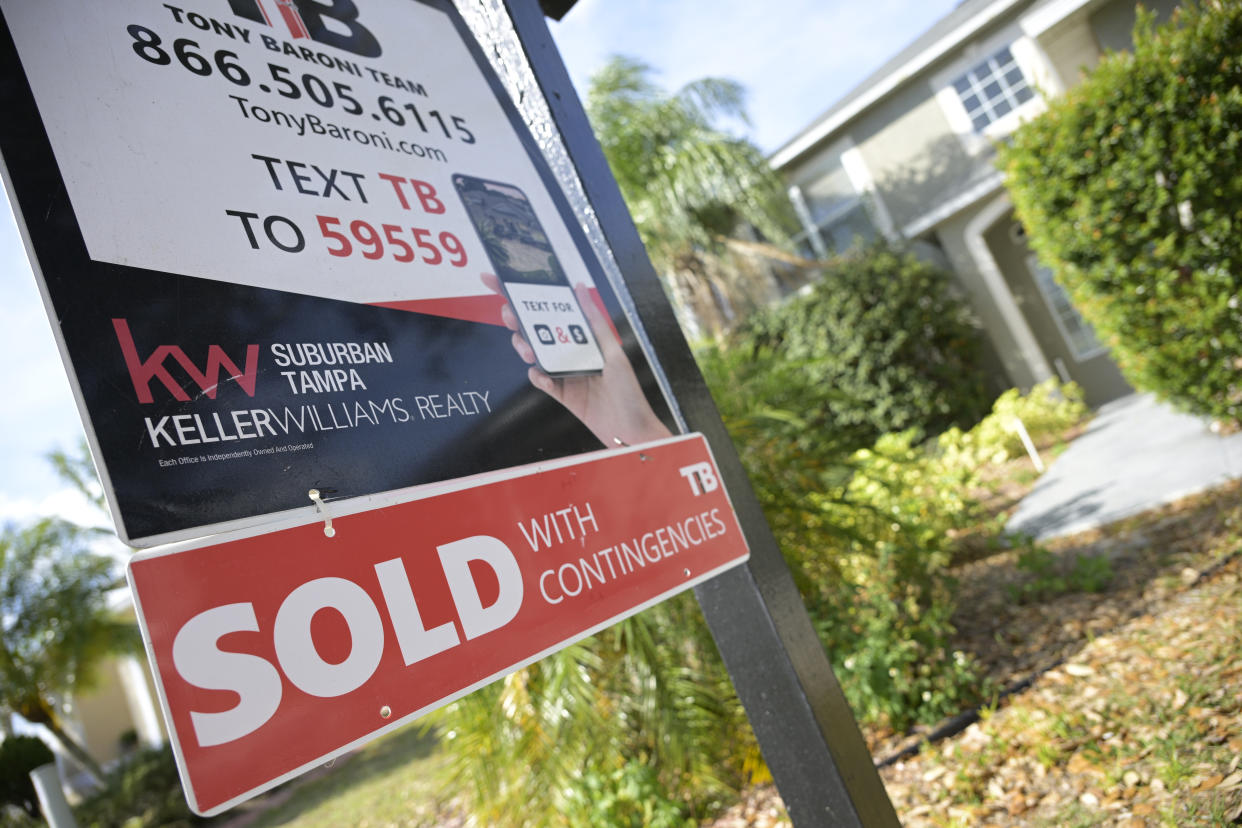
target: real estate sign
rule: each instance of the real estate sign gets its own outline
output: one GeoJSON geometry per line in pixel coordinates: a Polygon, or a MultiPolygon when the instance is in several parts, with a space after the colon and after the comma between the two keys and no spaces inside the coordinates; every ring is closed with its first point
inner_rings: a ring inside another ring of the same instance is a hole
{"type": "Polygon", "coordinates": [[[367,495],[576,454],[637,439],[559,403],[619,373],[649,422],[671,423],[668,409],[624,314],[520,119],[449,0],[112,0],[105,2],[0,0],[0,145],[6,176],[122,538],[138,547],[256,524],[307,504],[312,487],[329,499],[367,495]],[[549,393],[532,385],[526,362],[533,362],[549,393]],[[609,350],[626,358],[604,366],[609,350]]]}
{"type": "Polygon", "coordinates": [[[200,813],[216,812],[747,558],[747,548],[702,436],[671,437],[672,417],[629,323],[528,132],[449,0],[108,0],[0,0],[0,151],[4,173],[120,533],[133,545],[181,541],[135,557],[128,574],[189,801],[200,813]]]}

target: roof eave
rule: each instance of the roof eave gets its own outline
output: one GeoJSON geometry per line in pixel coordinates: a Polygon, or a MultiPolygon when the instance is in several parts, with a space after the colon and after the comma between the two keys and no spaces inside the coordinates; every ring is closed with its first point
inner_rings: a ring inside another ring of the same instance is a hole
{"type": "Polygon", "coordinates": [[[817,123],[813,124],[774,152],[768,159],[772,167],[779,169],[793,162],[920,73],[1008,11],[1027,0],[997,0],[888,74],[876,80],[865,93],[837,111],[832,110],[817,123]]]}

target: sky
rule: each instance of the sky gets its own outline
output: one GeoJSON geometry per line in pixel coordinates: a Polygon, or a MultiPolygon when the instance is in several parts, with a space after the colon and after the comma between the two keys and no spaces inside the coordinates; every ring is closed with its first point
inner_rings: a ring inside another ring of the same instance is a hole
{"type": "MultiPolygon", "coordinates": [[[[561,22],[550,25],[576,87],[584,91],[588,77],[615,53],[637,58],[654,68],[653,80],[670,91],[694,79],[711,76],[735,79],[747,89],[751,126],[742,133],[770,154],[956,5],[956,0],[766,0],[581,0],[561,22]]],[[[0,207],[0,405],[0,524],[53,514],[98,523],[89,506],[57,480],[45,458],[52,449],[74,447],[82,432],[78,411],[6,196],[0,207]]]]}

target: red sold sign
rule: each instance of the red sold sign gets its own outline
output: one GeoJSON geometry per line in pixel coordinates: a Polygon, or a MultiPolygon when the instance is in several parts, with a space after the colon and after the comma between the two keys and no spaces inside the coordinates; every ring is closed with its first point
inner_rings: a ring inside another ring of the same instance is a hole
{"type": "Polygon", "coordinates": [[[189,802],[197,813],[214,814],[746,559],[747,548],[702,436],[689,435],[639,448],[602,452],[460,485],[469,487],[334,517],[335,537],[327,537],[321,522],[142,553],[130,561],[129,577],[189,802]]]}

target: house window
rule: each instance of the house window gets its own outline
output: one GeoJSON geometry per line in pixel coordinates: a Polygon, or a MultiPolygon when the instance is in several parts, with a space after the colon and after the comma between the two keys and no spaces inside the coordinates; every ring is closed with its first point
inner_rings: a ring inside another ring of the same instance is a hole
{"type": "Polygon", "coordinates": [[[1092,327],[1077,311],[1066,292],[1055,280],[1051,270],[1040,263],[1037,257],[1033,255],[1026,260],[1035,282],[1071,352],[1076,361],[1083,361],[1105,352],[1108,349],[1099,342],[1092,327]]]}
{"type": "Polygon", "coordinates": [[[818,258],[845,251],[859,238],[866,240],[874,239],[877,231],[860,186],[847,169],[846,158],[854,147],[847,139],[816,158],[799,172],[798,183],[790,189],[790,196],[804,230],[794,240],[803,256],[818,258]]]}
{"type": "Polygon", "coordinates": [[[1006,46],[953,81],[952,86],[965,110],[975,132],[982,133],[990,125],[1033,98],[1034,94],[1021,68],[1015,60],[1010,47],[1006,46]]]}
{"type": "Polygon", "coordinates": [[[800,254],[808,258],[822,258],[835,253],[843,253],[860,241],[864,243],[875,240],[877,231],[862,199],[857,197],[854,201],[839,206],[837,210],[795,236],[793,240],[800,254]]]}

